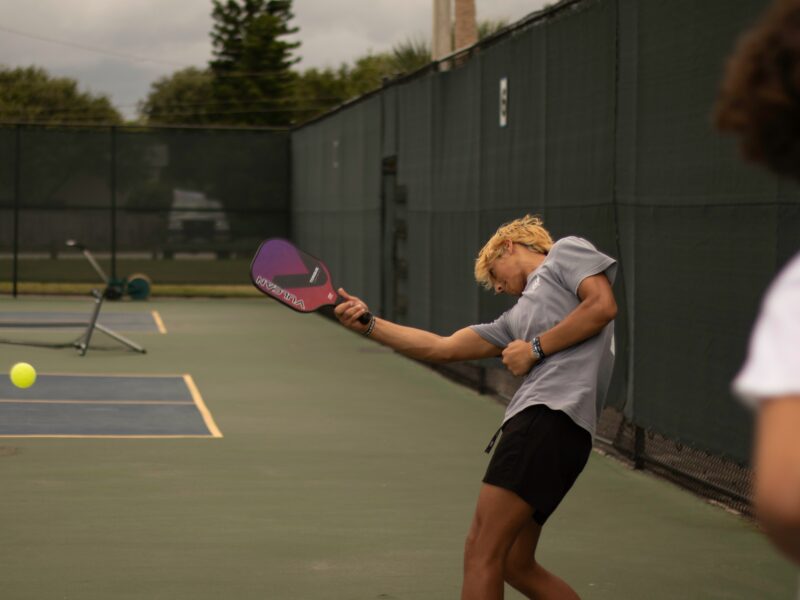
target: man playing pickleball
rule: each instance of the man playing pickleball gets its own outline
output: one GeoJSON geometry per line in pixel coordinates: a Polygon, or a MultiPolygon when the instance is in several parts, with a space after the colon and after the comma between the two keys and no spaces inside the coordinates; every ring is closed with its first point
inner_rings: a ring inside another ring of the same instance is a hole
{"type": "Polygon", "coordinates": [[[341,323],[413,358],[433,362],[448,362],[499,356],[512,373],[525,379],[507,407],[501,435],[483,480],[465,548],[462,600],[492,600],[502,598],[504,580],[530,598],[576,599],[579,595],[565,582],[535,562],[536,547],[542,527],[569,490],[587,462],[598,416],[605,398],[614,362],[613,320],[617,309],[611,286],[616,273],[616,261],[595,249],[591,243],[578,237],[566,237],[555,243],[538,218],[527,216],[501,226],[481,250],[475,264],[475,279],[488,289],[518,297],[516,304],[491,323],[469,326],[446,337],[374,317],[365,325],[357,320],[369,310],[363,301],[340,289],[339,293],[347,299],[334,310],[341,323]]]}

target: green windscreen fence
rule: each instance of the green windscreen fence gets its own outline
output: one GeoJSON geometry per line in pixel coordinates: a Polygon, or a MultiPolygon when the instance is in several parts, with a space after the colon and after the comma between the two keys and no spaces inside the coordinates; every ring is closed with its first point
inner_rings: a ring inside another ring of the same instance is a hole
{"type": "Polygon", "coordinates": [[[319,123],[316,127],[301,129],[292,135],[293,200],[292,209],[295,236],[305,251],[324,259],[332,273],[334,283],[347,289],[350,293],[368,298],[379,298],[381,278],[380,250],[381,230],[381,98],[374,96],[319,123]]]}
{"type": "Polygon", "coordinates": [[[134,273],[146,273],[154,283],[202,284],[248,284],[248,263],[261,238],[290,235],[289,132],[252,130],[144,129],[118,127],[84,128],[18,126],[0,128],[0,272],[5,282],[14,279],[16,283],[81,282],[99,281],[98,276],[80,253],[64,244],[72,238],[90,249],[108,275],[122,278],[134,273]]]}
{"type": "MultiPolygon", "coordinates": [[[[698,480],[729,499],[747,504],[752,418],[730,393],[730,381],[742,362],[762,294],[778,269],[800,248],[800,196],[795,185],[741,162],[733,140],[722,137],[711,127],[711,112],[725,60],[736,40],[765,7],[763,2],[620,0],[587,0],[560,4],[523,20],[501,36],[383,89],[293,132],[293,232],[301,244],[318,250],[372,307],[387,318],[444,334],[476,322],[490,321],[511,305],[511,300],[479,290],[471,272],[477,251],[500,224],[528,213],[541,214],[554,237],[581,235],[621,262],[615,290],[620,309],[616,324],[617,361],[606,413],[601,420],[601,437],[638,462],[677,476],[698,480]]],[[[457,375],[510,395],[518,384],[493,362],[457,368],[457,375]]]]}
{"type": "MultiPolygon", "coordinates": [[[[637,422],[685,443],[699,443],[703,449],[746,460],[750,449],[751,417],[729,394],[730,381],[743,360],[749,331],[766,285],[787,256],[779,256],[779,218],[782,197],[797,206],[797,194],[789,194],[790,186],[742,163],[731,141],[715,133],[710,127],[710,110],[721,78],[722,66],[738,34],[750,23],[764,4],[759,2],[630,2],[625,2],[620,16],[619,109],[617,175],[617,195],[626,272],[636,281],[628,301],[636,333],[631,373],[635,376],[633,402],[637,422]]],[[[800,246],[795,220],[796,249],[800,246]]]]}

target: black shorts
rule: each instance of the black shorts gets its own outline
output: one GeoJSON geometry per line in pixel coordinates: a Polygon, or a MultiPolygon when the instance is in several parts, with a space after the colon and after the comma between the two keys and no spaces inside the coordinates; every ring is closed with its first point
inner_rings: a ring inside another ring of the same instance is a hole
{"type": "Polygon", "coordinates": [[[565,496],[585,466],[592,448],[592,439],[590,433],[576,424],[564,412],[551,409],[544,405],[535,405],[525,409],[506,422],[502,430],[502,435],[489,464],[483,482],[512,491],[534,508],[533,519],[542,526],[565,496]]]}

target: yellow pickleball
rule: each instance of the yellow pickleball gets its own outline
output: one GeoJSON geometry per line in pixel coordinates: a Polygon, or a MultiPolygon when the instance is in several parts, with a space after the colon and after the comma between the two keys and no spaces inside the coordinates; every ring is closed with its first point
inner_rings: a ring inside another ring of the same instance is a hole
{"type": "Polygon", "coordinates": [[[36,379],[36,371],[32,365],[24,362],[20,362],[13,365],[10,371],[10,378],[13,384],[19,388],[27,388],[33,385],[36,379]]]}

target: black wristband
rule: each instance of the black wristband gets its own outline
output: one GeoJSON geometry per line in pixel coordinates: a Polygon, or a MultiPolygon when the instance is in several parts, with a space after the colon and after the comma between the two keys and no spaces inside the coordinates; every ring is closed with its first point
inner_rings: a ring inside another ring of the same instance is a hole
{"type": "Polygon", "coordinates": [[[536,355],[539,361],[544,360],[546,356],[541,348],[539,336],[536,336],[531,343],[534,354],[536,355]]]}
{"type": "Polygon", "coordinates": [[[374,329],[376,321],[376,317],[373,315],[370,321],[367,330],[362,334],[368,337],[372,334],[372,333],[374,329]]]}

